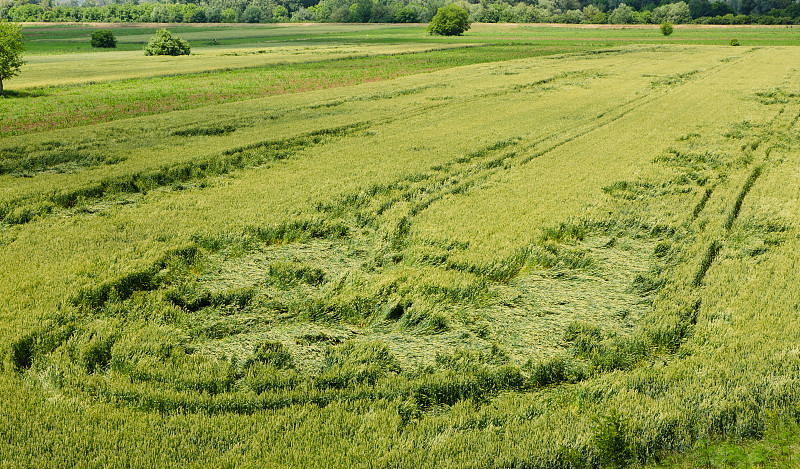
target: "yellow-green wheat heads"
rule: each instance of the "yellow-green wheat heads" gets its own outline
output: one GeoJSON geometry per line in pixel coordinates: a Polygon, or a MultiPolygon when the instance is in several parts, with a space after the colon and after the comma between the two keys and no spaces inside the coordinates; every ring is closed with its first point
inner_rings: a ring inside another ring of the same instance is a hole
{"type": "Polygon", "coordinates": [[[459,35],[471,28],[468,18],[469,14],[466,10],[454,4],[451,4],[444,7],[440,7],[428,26],[428,33],[432,35],[455,36],[459,35]]]}
{"type": "Polygon", "coordinates": [[[3,94],[3,80],[16,76],[24,63],[22,59],[22,53],[24,49],[20,24],[0,21],[0,94],[3,94]]]}

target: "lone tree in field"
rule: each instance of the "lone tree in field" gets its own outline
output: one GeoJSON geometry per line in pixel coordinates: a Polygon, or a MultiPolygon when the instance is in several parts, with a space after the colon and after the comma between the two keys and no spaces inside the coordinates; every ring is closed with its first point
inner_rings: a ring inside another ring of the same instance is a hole
{"type": "Polygon", "coordinates": [[[3,94],[3,80],[16,76],[24,63],[22,60],[22,53],[24,49],[22,40],[21,25],[19,24],[0,21],[0,94],[3,94]]]}
{"type": "Polygon", "coordinates": [[[673,27],[672,23],[666,21],[661,23],[660,28],[661,33],[665,36],[668,36],[672,34],[674,28],[673,27]]]}
{"type": "Polygon", "coordinates": [[[428,25],[428,31],[430,35],[457,36],[470,29],[470,24],[468,20],[468,12],[455,4],[451,4],[444,7],[440,7],[437,12],[428,25]]]}
{"type": "Polygon", "coordinates": [[[97,30],[91,33],[91,46],[94,48],[116,48],[117,41],[113,34],[112,30],[97,30]]]}
{"type": "Polygon", "coordinates": [[[160,55],[167,55],[174,56],[190,54],[190,48],[188,42],[172,35],[167,29],[159,29],[151,39],[145,49],[145,56],[160,55]]]}

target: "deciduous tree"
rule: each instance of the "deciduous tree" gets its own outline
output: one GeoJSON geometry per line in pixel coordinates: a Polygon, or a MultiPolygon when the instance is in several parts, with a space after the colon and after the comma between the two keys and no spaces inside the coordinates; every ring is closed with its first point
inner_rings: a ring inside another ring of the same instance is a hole
{"type": "Polygon", "coordinates": [[[145,55],[169,55],[174,56],[190,54],[190,47],[188,42],[172,35],[167,29],[159,29],[149,42],[145,49],[145,55]]]}
{"type": "Polygon", "coordinates": [[[434,34],[448,36],[460,35],[470,28],[469,15],[467,11],[453,3],[444,7],[440,7],[437,12],[428,25],[428,30],[429,34],[434,34]]]}
{"type": "Polygon", "coordinates": [[[3,93],[3,80],[16,76],[24,62],[22,59],[22,53],[24,49],[22,40],[21,25],[19,24],[0,21],[0,93],[3,93]]]}
{"type": "Polygon", "coordinates": [[[90,43],[93,48],[115,48],[117,44],[117,41],[113,34],[112,30],[97,30],[91,33],[91,39],[90,43]]]}

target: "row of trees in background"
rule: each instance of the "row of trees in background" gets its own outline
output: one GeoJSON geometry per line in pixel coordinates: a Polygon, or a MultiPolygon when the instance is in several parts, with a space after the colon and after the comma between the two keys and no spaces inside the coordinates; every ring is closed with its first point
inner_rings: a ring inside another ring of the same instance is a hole
{"type": "MultiPolygon", "coordinates": [[[[194,3],[174,3],[166,1],[141,2],[134,0],[55,0],[0,0],[0,17],[16,22],[35,21],[202,23],[326,22],[428,23],[440,7],[450,2],[443,0],[198,0],[194,3]]],[[[800,4],[790,0],[734,0],[722,1],[694,0],[674,2],[670,0],[605,0],[527,0],[514,3],[504,0],[460,0],[456,3],[468,12],[470,22],[540,22],[614,24],[660,23],[664,21],[681,24],[692,23],[709,24],[800,24],[800,4]]]]}

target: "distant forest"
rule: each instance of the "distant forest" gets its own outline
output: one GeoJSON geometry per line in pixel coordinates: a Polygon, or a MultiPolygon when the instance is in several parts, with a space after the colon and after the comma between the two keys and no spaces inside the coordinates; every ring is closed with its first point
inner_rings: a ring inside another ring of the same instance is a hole
{"type": "MultiPolygon", "coordinates": [[[[398,23],[427,23],[439,8],[452,0],[198,0],[194,2],[183,2],[124,0],[0,0],[0,17],[11,21],[80,22],[229,23],[309,22],[398,23]]],[[[732,0],[724,1],[692,0],[686,1],[654,0],[528,0],[516,2],[512,0],[459,0],[455,2],[468,10],[471,22],[499,22],[530,23],[543,22],[604,24],[640,24],[668,22],[679,24],[800,24],[800,4],[790,0],[732,0]]]]}

